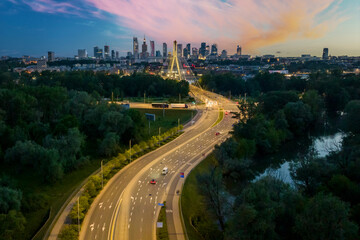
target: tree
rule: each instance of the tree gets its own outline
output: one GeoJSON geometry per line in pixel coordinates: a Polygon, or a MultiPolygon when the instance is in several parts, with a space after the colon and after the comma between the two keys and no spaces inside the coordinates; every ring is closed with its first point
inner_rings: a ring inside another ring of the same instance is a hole
{"type": "Polygon", "coordinates": [[[0,214],[0,240],[12,240],[23,239],[23,234],[25,227],[26,223],[26,219],[25,218],[22,214],[21,212],[15,210],[11,210],[6,214],[0,214]]]}
{"type": "Polygon", "coordinates": [[[295,228],[295,232],[305,240],[309,239],[314,240],[327,239],[325,240],[340,239],[357,239],[358,226],[349,220],[349,206],[336,197],[322,193],[319,193],[307,203],[303,212],[296,217],[295,228]]]}
{"type": "Polygon", "coordinates": [[[290,131],[296,135],[303,135],[304,133],[309,127],[313,119],[313,116],[312,116],[310,107],[302,102],[298,101],[299,102],[291,102],[287,103],[284,109],[284,112],[286,116],[287,122],[288,122],[290,131]]]}
{"type": "Polygon", "coordinates": [[[15,210],[19,211],[20,209],[22,197],[22,192],[19,190],[13,189],[9,187],[0,186],[0,213],[8,213],[9,210],[15,210]]]}
{"type": "Polygon", "coordinates": [[[323,99],[321,97],[316,90],[309,90],[305,92],[302,97],[302,101],[309,106],[310,106],[311,112],[314,118],[315,119],[319,119],[319,118],[322,114],[324,103],[323,99]]]}
{"type": "Polygon", "coordinates": [[[345,128],[346,130],[351,132],[354,134],[359,134],[360,132],[360,100],[353,100],[349,102],[348,103],[345,108],[345,128]]]}
{"type": "Polygon", "coordinates": [[[115,134],[117,133],[112,132],[108,132],[110,133],[107,133],[103,141],[101,142],[100,147],[100,153],[105,156],[109,157],[114,156],[120,151],[119,140],[119,136],[115,134]]]}

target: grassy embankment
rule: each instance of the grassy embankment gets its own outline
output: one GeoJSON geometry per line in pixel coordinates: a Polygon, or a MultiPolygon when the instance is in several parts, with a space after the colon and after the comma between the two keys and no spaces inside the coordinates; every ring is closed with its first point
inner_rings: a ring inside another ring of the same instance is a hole
{"type": "Polygon", "coordinates": [[[208,171],[208,168],[216,161],[214,156],[215,155],[211,154],[207,157],[192,170],[186,179],[182,192],[181,201],[181,205],[185,227],[188,237],[188,239],[195,240],[200,240],[205,239],[199,235],[197,229],[200,228],[210,229],[214,227],[214,219],[209,212],[206,205],[204,201],[204,197],[199,193],[198,185],[196,176],[204,172],[208,171]]]}
{"type": "MultiPolygon", "coordinates": [[[[46,224],[37,235],[35,239],[42,239],[49,225],[66,200],[71,194],[86,178],[100,167],[101,158],[94,159],[91,159],[90,162],[81,168],[68,174],[60,181],[53,185],[47,185],[42,182],[41,179],[34,177],[33,172],[27,172],[17,175],[15,169],[11,168],[2,168],[0,172],[14,177],[16,181],[16,185],[22,190],[24,196],[29,194],[38,196],[32,204],[36,207],[31,208],[33,210],[23,214],[27,220],[26,227],[24,235],[24,239],[29,239],[38,231],[45,221],[49,213],[51,207],[50,218],[46,224]]],[[[161,127],[161,132],[165,132],[171,128],[177,126],[178,122],[178,118],[180,118],[180,124],[183,124],[189,121],[192,115],[195,116],[195,111],[187,110],[166,110],[165,117],[162,117],[162,110],[158,109],[137,109],[142,113],[152,113],[156,114],[156,122],[151,122],[150,135],[158,135],[158,128],[161,127]]],[[[148,134],[148,126],[144,129],[148,134]]]]}
{"type": "Polygon", "coordinates": [[[164,203],[164,206],[162,206],[158,217],[158,221],[156,222],[163,222],[163,227],[161,228],[157,228],[156,232],[157,236],[157,240],[168,240],[169,238],[167,226],[166,215],[166,200],[164,203]]]}

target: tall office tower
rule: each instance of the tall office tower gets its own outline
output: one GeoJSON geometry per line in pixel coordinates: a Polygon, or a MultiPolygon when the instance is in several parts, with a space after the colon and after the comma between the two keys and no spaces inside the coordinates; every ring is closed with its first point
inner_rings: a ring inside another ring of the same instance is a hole
{"type": "Polygon", "coordinates": [[[183,54],[184,58],[187,58],[188,56],[188,49],[186,48],[183,49],[183,54]]]}
{"type": "Polygon", "coordinates": [[[102,49],[101,49],[97,46],[95,46],[94,49],[94,57],[98,59],[102,58],[103,57],[103,53],[102,49]]]}
{"type": "Polygon", "coordinates": [[[241,46],[237,45],[237,51],[236,52],[238,53],[235,53],[239,56],[243,55],[242,54],[242,50],[241,46]]]}
{"type": "Polygon", "coordinates": [[[324,60],[328,60],[329,58],[329,49],[328,48],[324,48],[323,51],[322,59],[324,60]]]}
{"type": "Polygon", "coordinates": [[[201,45],[200,49],[199,50],[199,54],[203,56],[205,56],[206,46],[206,42],[202,42],[201,45]]]}
{"type": "Polygon", "coordinates": [[[221,54],[221,58],[226,59],[227,57],[227,51],[225,50],[223,50],[221,54]]]}
{"type": "Polygon", "coordinates": [[[119,59],[119,51],[116,51],[116,59],[119,59]]]}
{"type": "Polygon", "coordinates": [[[218,51],[217,46],[217,44],[212,44],[211,49],[211,55],[217,55],[218,51]]]}
{"type": "Polygon", "coordinates": [[[150,43],[151,55],[149,56],[154,57],[155,55],[155,45],[154,41],[150,41],[150,43]]]}
{"type": "Polygon", "coordinates": [[[132,58],[132,52],[128,51],[130,52],[127,52],[127,56],[128,58],[132,58]]]}
{"type": "Polygon", "coordinates": [[[48,61],[51,62],[55,61],[55,53],[53,51],[49,51],[48,54],[48,61]]]}
{"type": "Polygon", "coordinates": [[[115,59],[115,50],[112,50],[111,53],[111,59],[115,59]]]}
{"type": "Polygon", "coordinates": [[[205,49],[205,56],[208,56],[210,53],[210,47],[208,44],[205,49]]]}
{"type": "Polygon", "coordinates": [[[148,54],[147,52],[147,48],[146,39],[144,35],[144,38],[142,46],[141,58],[144,59],[146,59],[148,54]]]}
{"type": "Polygon", "coordinates": [[[182,44],[177,44],[177,51],[178,57],[182,57],[183,51],[182,44]]]}
{"type": "Polygon", "coordinates": [[[167,50],[167,43],[163,43],[163,57],[167,57],[167,53],[168,55],[167,50]]]}
{"type": "Polygon", "coordinates": [[[87,58],[87,53],[86,49],[78,49],[78,58],[81,59],[87,58]]]}
{"type": "Polygon", "coordinates": [[[135,59],[138,59],[139,57],[139,46],[137,37],[133,37],[133,55],[135,59]]]}
{"type": "Polygon", "coordinates": [[[185,57],[189,58],[189,57],[191,54],[191,45],[189,42],[186,46],[188,55],[187,56],[183,56],[185,57]]]}
{"type": "Polygon", "coordinates": [[[161,57],[161,52],[162,51],[158,50],[156,52],[156,57],[161,57]]]}
{"type": "Polygon", "coordinates": [[[98,57],[96,58],[102,59],[103,57],[103,49],[99,49],[98,52],[98,57]]]}
{"type": "Polygon", "coordinates": [[[197,48],[193,47],[192,50],[192,56],[198,56],[199,54],[199,52],[197,48]]]}
{"type": "Polygon", "coordinates": [[[105,59],[109,59],[110,57],[110,49],[108,45],[105,45],[104,48],[104,57],[105,59]]]}

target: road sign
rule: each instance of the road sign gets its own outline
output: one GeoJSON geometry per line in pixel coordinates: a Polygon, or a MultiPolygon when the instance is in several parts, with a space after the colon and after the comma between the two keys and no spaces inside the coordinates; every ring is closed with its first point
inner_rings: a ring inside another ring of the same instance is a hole
{"type": "Polygon", "coordinates": [[[163,228],[163,222],[157,222],[157,228],[163,228]]]}
{"type": "Polygon", "coordinates": [[[158,203],[159,206],[164,206],[164,204],[162,203],[158,203]]]}
{"type": "Polygon", "coordinates": [[[155,121],[156,117],[155,114],[145,113],[146,119],[150,121],[155,121]]]}
{"type": "Polygon", "coordinates": [[[180,172],[180,178],[184,178],[184,172],[180,172]]]}

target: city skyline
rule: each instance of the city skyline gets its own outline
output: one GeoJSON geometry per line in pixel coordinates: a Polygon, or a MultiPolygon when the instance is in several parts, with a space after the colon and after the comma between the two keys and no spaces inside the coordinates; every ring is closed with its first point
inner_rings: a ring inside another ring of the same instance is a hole
{"type": "Polygon", "coordinates": [[[76,54],[78,49],[86,49],[89,54],[94,47],[108,45],[123,56],[133,48],[132,43],[133,36],[140,36],[145,34],[149,40],[155,41],[155,50],[161,50],[163,41],[169,44],[175,39],[184,46],[188,43],[199,49],[201,42],[205,42],[210,46],[217,43],[218,54],[225,50],[230,54],[235,54],[237,45],[242,46],[242,54],[260,55],[271,54],[279,56],[299,56],[303,53],[321,57],[323,48],[329,48],[329,55],[343,55],[356,56],[360,55],[360,18],[356,13],[359,9],[359,2],[354,0],[343,1],[321,0],[314,4],[307,1],[290,0],[286,6],[278,1],[272,1],[271,6],[265,3],[257,4],[253,1],[224,1],[216,0],[192,2],[161,1],[163,6],[147,6],[148,13],[144,14],[144,7],[141,7],[142,1],[112,1],[80,0],[74,1],[38,0],[25,1],[19,0],[7,0],[0,4],[0,23],[7,30],[0,40],[0,55],[19,56],[26,55],[41,56],[46,55],[48,51],[54,51],[57,56],[72,57],[76,54]],[[162,14],[157,16],[153,14],[160,8],[169,8],[162,14]],[[175,15],[170,4],[178,8],[179,13],[175,15]],[[241,12],[240,6],[247,7],[247,13],[241,12]],[[134,19],[129,15],[137,12],[138,19],[134,19]],[[203,24],[210,15],[214,18],[207,23],[203,24]],[[122,3],[122,10],[114,5],[122,3]],[[184,23],[180,21],[179,17],[183,17],[184,23]],[[259,14],[264,16],[254,19],[259,14]],[[162,24],[159,18],[167,23],[162,24]],[[199,34],[193,34],[195,30],[199,34]]]}

